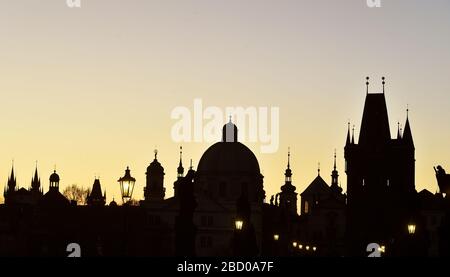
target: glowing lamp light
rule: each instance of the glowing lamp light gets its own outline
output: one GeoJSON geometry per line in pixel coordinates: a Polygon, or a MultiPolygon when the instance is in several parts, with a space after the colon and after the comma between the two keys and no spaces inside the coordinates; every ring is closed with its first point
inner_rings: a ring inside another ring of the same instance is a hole
{"type": "Polygon", "coordinates": [[[273,238],[274,238],[275,241],[278,241],[279,239],[279,235],[278,234],[274,234],[273,238]]]}
{"type": "Polygon", "coordinates": [[[415,234],[416,229],[416,225],[414,224],[408,224],[407,229],[408,229],[408,233],[411,235],[415,234]]]}
{"type": "Polygon", "coordinates": [[[243,225],[243,221],[241,220],[236,220],[235,222],[235,226],[236,230],[240,231],[241,229],[242,231],[243,225]]]}
{"type": "Polygon", "coordinates": [[[295,249],[297,246],[297,242],[294,241],[292,244],[295,249]]]}
{"type": "Polygon", "coordinates": [[[136,179],[131,176],[129,166],[125,171],[125,175],[118,180],[120,187],[122,199],[124,204],[131,200],[135,184],[136,179]]]}

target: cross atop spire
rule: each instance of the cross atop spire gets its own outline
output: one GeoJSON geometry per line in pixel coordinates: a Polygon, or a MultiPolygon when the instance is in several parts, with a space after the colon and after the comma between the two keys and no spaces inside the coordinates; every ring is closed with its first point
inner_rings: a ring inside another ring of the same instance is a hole
{"type": "Polygon", "coordinates": [[[154,158],[156,161],[157,157],[158,151],[156,148],[154,151],[154,158]]]}

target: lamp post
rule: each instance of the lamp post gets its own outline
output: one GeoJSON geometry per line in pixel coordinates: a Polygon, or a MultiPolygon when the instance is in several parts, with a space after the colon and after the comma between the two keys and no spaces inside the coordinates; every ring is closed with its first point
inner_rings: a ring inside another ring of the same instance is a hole
{"type": "Polygon", "coordinates": [[[120,186],[122,199],[124,204],[128,203],[131,199],[135,184],[136,179],[131,176],[129,166],[125,171],[125,175],[118,180],[120,186]]]}
{"type": "Polygon", "coordinates": [[[125,171],[125,175],[118,180],[120,187],[122,199],[124,207],[123,215],[124,219],[124,237],[123,241],[124,247],[124,255],[127,256],[128,254],[128,242],[129,244],[128,238],[129,234],[128,225],[128,211],[129,205],[127,205],[131,199],[135,184],[136,179],[131,176],[129,167],[127,167],[125,171]]]}

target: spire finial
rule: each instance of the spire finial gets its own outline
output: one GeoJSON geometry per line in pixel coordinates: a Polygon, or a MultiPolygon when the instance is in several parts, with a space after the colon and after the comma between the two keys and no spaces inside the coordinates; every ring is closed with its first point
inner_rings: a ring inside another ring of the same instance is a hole
{"type": "Polygon", "coordinates": [[[182,160],[182,146],[180,146],[180,164],[182,160]]]}
{"type": "Polygon", "coordinates": [[[354,137],[355,125],[353,125],[352,130],[352,139],[351,143],[354,144],[354,137]]]}
{"type": "Polygon", "coordinates": [[[156,148],[154,151],[154,158],[156,161],[157,157],[158,151],[156,148]]]}
{"type": "Polygon", "coordinates": [[[320,162],[318,162],[318,176],[320,176],[320,162]]]}
{"type": "Polygon", "coordinates": [[[368,95],[369,91],[368,93],[369,81],[369,77],[366,77],[366,92],[368,95]]]}
{"type": "Polygon", "coordinates": [[[231,124],[232,120],[232,115],[229,115],[229,121],[231,124]]]}
{"type": "Polygon", "coordinates": [[[290,147],[288,147],[288,161],[287,168],[290,169],[290,147]]]}
{"type": "Polygon", "coordinates": [[[194,169],[193,168],[192,158],[191,160],[190,158],[190,170],[194,169]]]}
{"type": "Polygon", "coordinates": [[[409,117],[409,104],[407,104],[407,111],[406,109],[407,113],[407,120],[409,117]]]}
{"type": "Polygon", "coordinates": [[[385,78],[383,75],[382,79],[383,93],[384,95],[385,91],[385,78]]]}
{"type": "Polygon", "coordinates": [[[336,172],[336,149],[334,149],[334,169],[336,172]]]}

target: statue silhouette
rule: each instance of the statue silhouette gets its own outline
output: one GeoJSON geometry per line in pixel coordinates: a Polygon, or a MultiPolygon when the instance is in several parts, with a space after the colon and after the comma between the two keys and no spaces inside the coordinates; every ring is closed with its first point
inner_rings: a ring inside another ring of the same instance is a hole
{"type": "Polygon", "coordinates": [[[442,193],[450,194],[450,174],[446,174],[445,170],[441,167],[443,166],[437,165],[439,166],[435,167],[434,168],[436,175],[436,177],[441,194],[442,193]]]}

